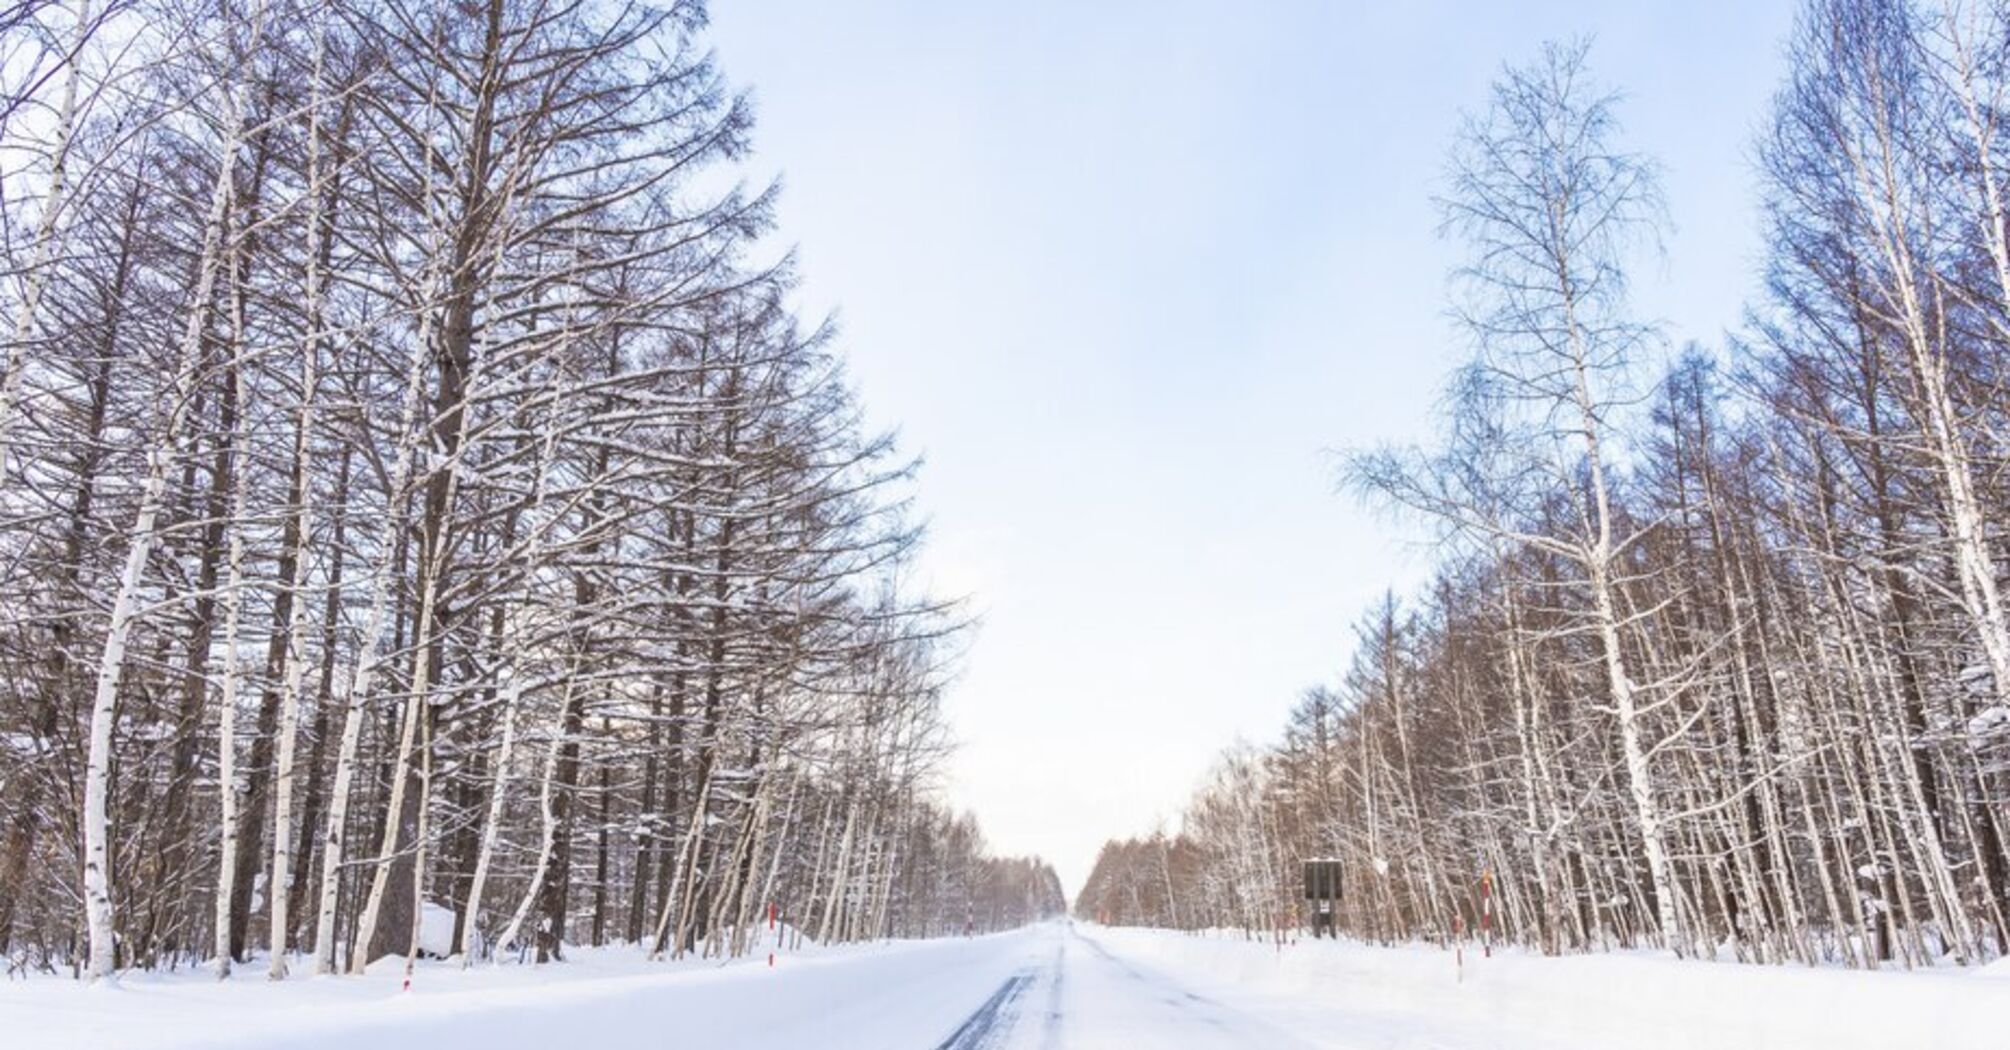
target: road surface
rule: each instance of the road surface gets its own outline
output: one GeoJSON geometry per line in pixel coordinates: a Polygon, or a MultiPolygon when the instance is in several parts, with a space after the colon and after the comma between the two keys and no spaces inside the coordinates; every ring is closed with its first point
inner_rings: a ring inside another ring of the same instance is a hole
{"type": "Polygon", "coordinates": [[[935,1050],[1092,1050],[1096,1048],[1165,1047],[1198,1050],[1257,1047],[1290,1050],[1311,1046],[1251,1015],[1211,999],[1136,961],[1128,960],[1072,925],[1054,925],[1035,932],[1037,960],[1015,970],[935,1050]]]}

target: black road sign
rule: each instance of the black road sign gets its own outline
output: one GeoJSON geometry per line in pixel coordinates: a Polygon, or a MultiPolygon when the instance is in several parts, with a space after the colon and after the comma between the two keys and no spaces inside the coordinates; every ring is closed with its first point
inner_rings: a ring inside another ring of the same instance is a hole
{"type": "Polygon", "coordinates": [[[1336,860],[1308,860],[1303,862],[1304,893],[1306,900],[1338,900],[1342,895],[1341,861],[1336,860]]]}

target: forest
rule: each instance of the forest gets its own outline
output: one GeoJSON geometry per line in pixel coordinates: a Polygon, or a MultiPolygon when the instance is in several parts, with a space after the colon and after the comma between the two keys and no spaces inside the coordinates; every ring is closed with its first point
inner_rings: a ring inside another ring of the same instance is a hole
{"type": "Polygon", "coordinates": [[[1598,78],[1594,45],[1562,43],[1504,71],[1455,136],[1441,183],[1442,232],[1462,253],[1449,307],[1467,342],[1431,442],[1346,453],[1341,487],[1431,536],[1429,583],[1369,608],[1354,629],[1344,674],[1305,691],[1275,743],[1228,749],[1168,832],[1107,843],[1074,908],[1101,922],[1280,935],[1307,920],[1300,861],[1341,861],[1340,933],[1379,942],[1488,939],[1550,953],[1654,946],[1686,956],[1879,968],[1983,963],[2010,950],[2010,640],[2004,593],[2010,548],[2010,373],[2010,10],[1967,0],[1807,0],[1782,54],[1786,71],[1751,148],[1764,244],[1744,321],[1718,344],[1683,344],[1628,305],[1628,280],[1650,269],[1669,221],[1655,160],[1623,135],[1624,99],[1598,78]]]}
{"type": "Polygon", "coordinates": [[[970,615],[915,583],[914,462],[865,422],[833,327],[795,313],[793,260],[775,246],[775,186],[747,183],[753,111],[707,49],[703,3],[624,4],[582,0],[28,0],[0,10],[0,306],[9,329],[0,363],[0,948],[11,971],[62,971],[96,979],[134,968],[343,974],[385,955],[558,960],[570,945],[639,944],[654,956],[736,956],[771,915],[820,943],[1002,929],[1061,911],[1062,889],[1044,862],[992,856],[976,823],[941,802],[942,694],[970,615]]]}

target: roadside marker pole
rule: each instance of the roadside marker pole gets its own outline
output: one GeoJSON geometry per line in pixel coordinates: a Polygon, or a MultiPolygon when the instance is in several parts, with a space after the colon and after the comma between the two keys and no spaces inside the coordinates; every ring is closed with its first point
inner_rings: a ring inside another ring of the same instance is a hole
{"type": "Polygon", "coordinates": [[[774,948],[777,938],[777,908],[775,903],[771,900],[768,906],[768,924],[770,936],[771,948],[768,954],[768,966],[772,969],[775,964],[775,953],[774,948]]]}

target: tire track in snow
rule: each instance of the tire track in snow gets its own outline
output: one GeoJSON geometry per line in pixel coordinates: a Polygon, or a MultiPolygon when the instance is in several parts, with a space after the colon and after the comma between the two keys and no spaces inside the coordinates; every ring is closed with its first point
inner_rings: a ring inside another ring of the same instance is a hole
{"type": "Polygon", "coordinates": [[[1018,1001],[1035,978],[1033,972],[1027,969],[1011,976],[953,1032],[934,1050],[979,1050],[986,1047],[997,1047],[1011,1030],[1016,1020],[1018,1001]]]}
{"type": "Polygon", "coordinates": [[[1041,1050],[1060,1050],[1063,1020],[1062,999],[1065,974],[1065,944],[1057,944],[1048,984],[1047,1010],[1042,1031],[1041,1050]]]}

